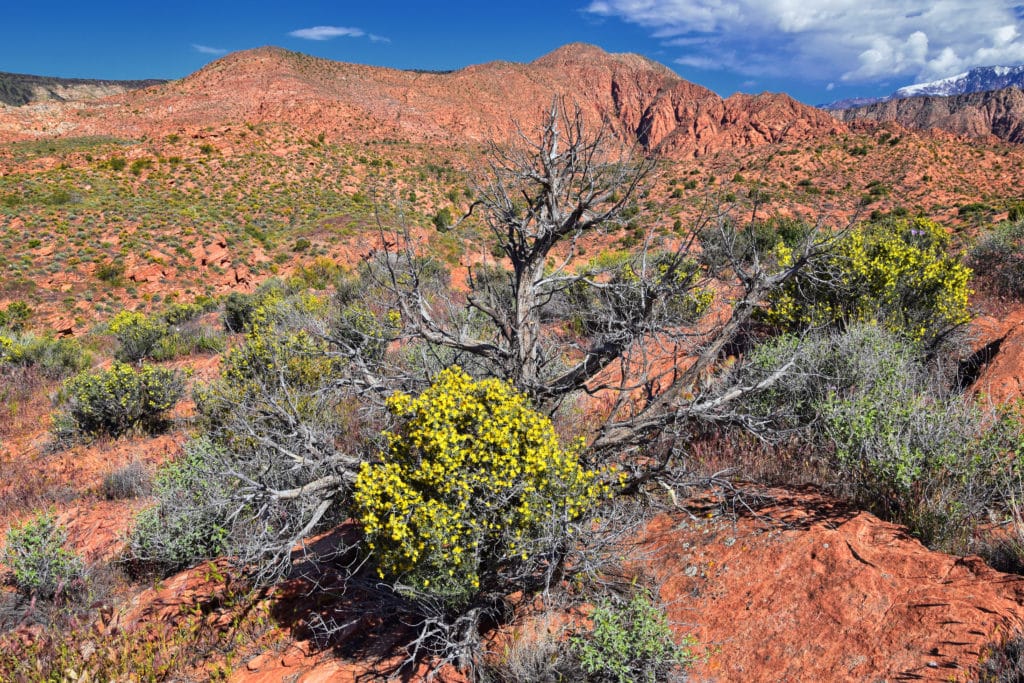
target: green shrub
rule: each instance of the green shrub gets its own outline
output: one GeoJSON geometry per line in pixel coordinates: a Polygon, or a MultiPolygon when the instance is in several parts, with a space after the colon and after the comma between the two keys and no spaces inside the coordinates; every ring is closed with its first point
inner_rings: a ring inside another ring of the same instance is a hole
{"type": "Polygon", "coordinates": [[[109,435],[115,438],[135,429],[151,433],[162,429],[166,424],[165,413],[176,403],[183,393],[184,383],[180,373],[171,369],[147,366],[136,369],[129,365],[115,362],[109,370],[82,373],[68,380],[63,387],[64,407],[56,422],[57,437],[109,435]]]}
{"type": "Polygon", "coordinates": [[[314,390],[321,387],[323,382],[336,375],[340,360],[328,356],[326,344],[307,329],[279,320],[278,316],[291,316],[312,315],[315,308],[323,308],[324,302],[316,297],[310,296],[297,301],[269,303],[260,306],[252,313],[248,324],[249,330],[244,344],[229,351],[223,361],[222,378],[227,392],[223,397],[230,402],[237,401],[242,397],[255,397],[268,391],[268,387],[282,383],[296,390],[314,390]]]}
{"type": "Polygon", "coordinates": [[[19,525],[14,525],[7,533],[2,562],[13,572],[15,584],[22,593],[48,599],[71,593],[80,587],[84,574],[84,564],[77,554],[66,548],[67,536],[66,529],[56,523],[53,513],[49,512],[39,515],[19,525]]]}
{"type": "Polygon", "coordinates": [[[0,370],[11,367],[38,367],[44,376],[55,379],[83,370],[91,364],[90,356],[82,347],[78,340],[70,338],[54,339],[50,337],[40,337],[30,334],[15,334],[10,336],[0,335],[0,370]]]}
{"type": "Polygon", "coordinates": [[[682,646],[675,643],[664,611],[657,606],[646,591],[638,591],[627,601],[617,598],[601,600],[591,614],[592,628],[574,636],[570,641],[572,652],[579,661],[581,669],[589,675],[586,680],[613,683],[655,683],[665,680],[672,673],[686,667],[693,659],[690,649],[694,642],[688,639],[682,646]]]}
{"type": "Polygon", "coordinates": [[[120,283],[124,275],[125,269],[123,263],[114,259],[110,259],[97,264],[94,274],[102,281],[111,284],[115,284],[120,283]]]}
{"type": "Polygon", "coordinates": [[[768,424],[777,434],[797,435],[823,460],[822,483],[887,519],[907,525],[913,533],[932,546],[959,552],[970,552],[972,526],[1008,505],[1007,494],[1020,466],[1014,454],[1024,452],[1024,438],[1019,420],[1011,410],[990,413],[965,397],[951,393],[942,376],[924,363],[922,347],[880,327],[856,324],[841,332],[821,333],[805,337],[785,336],[759,346],[749,355],[745,385],[758,380],[788,364],[786,379],[749,398],[745,406],[751,423],[768,424]]]}
{"type": "Polygon", "coordinates": [[[342,275],[342,269],[336,262],[326,257],[318,257],[308,264],[303,265],[296,269],[295,274],[288,280],[289,288],[293,291],[299,291],[307,289],[325,289],[334,281],[342,275]]]}
{"type": "Polygon", "coordinates": [[[153,160],[146,158],[140,158],[133,161],[130,166],[130,171],[133,175],[140,176],[143,170],[150,169],[153,165],[153,160]]]}
{"type": "Polygon", "coordinates": [[[246,330],[257,306],[257,302],[254,296],[232,291],[225,300],[224,307],[224,326],[230,332],[238,333],[246,330]]]}
{"type": "Polygon", "coordinates": [[[192,303],[173,303],[168,305],[161,314],[160,316],[166,324],[173,326],[180,325],[194,320],[206,312],[212,310],[216,307],[216,302],[212,299],[208,297],[201,297],[192,303]]]}
{"type": "Polygon", "coordinates": [[[1019,299],[1024,298],[1024,220],[1002,224],[981,240],[969,253],[968,262],[985,289],[997,295],[1019,299]]]}
{"type": "Polygon", "coordinates": [[[185,356],[204,353],[219,353],[224,351],[225,345],[223,334],[204,326],[200,326],[171,333],[160,338],[149,356],[156,361],[166,361],[185,356]]]}
{"type": "Polygon", "coordinates": [[[224,454],[219,447],[207,439],[202,438],[187,442],[178,458],[162,467],[155,477],[153,488],[157,504],[138,513],[126,546],[125,558],[139,569],[155,571],[165,575],[223,554],[228,533],[227,516],[230,512],[224,508],[225,492],[230,485],[230,476],[221,470],[224,454]]]}
{"type": "Polygon", "coordinates": [[[455,366],[440,373],[432,385],[417,398],[399,392],[388,400],[389,409],[404,422],[396,431],[387,434],[388,447],[377,464],[363,463],[353,491],[357,514],[376,559],[379,574],[458,609],[482,591],[496,590],[504,577],[528,575],[534,566],[573,533],[572,523],[586,514],[609,490],[601,471],[587,470],[578,463],[575,448],[561,449],[550,420],[530,408],[524,396],[497,378],[475,381],[455,366]]]}
{"type": "MultiPolygon", "coordinates": [[[[804,269],[771,296],[765,320],[786,329],[795,330],[826,326],[841,327],[857,322],[876,323],[913,339],[933,339],[944,331],[969,320],[967,308],[970,270],[945,253],[949,238],[938,225],[928,219],[918,218],[857,226],[842,236],[827,259],[816,261],[813,267],[804,269]]],[[[784,266],[794,258],[792,250],[782,245],[775,249],[779,260],[784,266]]]]}
{"type": "Polygon", "coordinates": [[[146,358],[152,358],[154,351],[158,344],[168,333],[168,326],[161,320],[148,316],[144,313],[132,311],[121,311],[109,323],[108,328],[121,345],[116,354],[120,360],[130,362],[137,362],[146,358]]]}
{"type": "Polygon", "coordinates": [[[454,219],[451,211],[448,207],[444,207],[435,214],[432,220],[435,229],[441,232],[447,231],[454,224],[454,219]]]}
{"type": "Polygon", "coordinates": [[[0,311],[0,329],[5,328],[15,332],[23,330],[32,314],[32,309],[23,301],[14,301],[7,305],[5,310],[0,311]]]}

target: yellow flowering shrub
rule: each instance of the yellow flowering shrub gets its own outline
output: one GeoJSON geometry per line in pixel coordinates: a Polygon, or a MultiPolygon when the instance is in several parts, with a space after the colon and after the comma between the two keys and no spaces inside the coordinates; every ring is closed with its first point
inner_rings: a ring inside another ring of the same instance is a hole
{"type": "Polygon", "coordinates": [[[167,324],[158,318],[148,316],[142,312],[125,310],[118,313],[110,322],[108,326],[109,331],[116,337],[120,344],[117,355],[120,360],[128,362],[136,362],[146,358],[151,358],[157,345],[169,332],[167,324]]]}
{"type": "Polygon", "coordinates": [[[571,534],[571,526],[609,492],[604,471],[584,469],[576,456],[581,444],[562,449],[550,420],[530,407],[525,396],[501,379],[475,380],[455,366],[440,373],[432,385],[418,397],[396,392],[388,401],[389,410],[404,422],[396,431],[385,433],[387,445],[379,463],[363,463],[354,486],[354,504],[371,550],[376,554],[380,576],[459,605],[480,591],[492,586],[500,573],[515,574],[539,561],[539,556],[571,534]]]}
{"type": "MultiPolygon", "coordinates": [[[[927,218],[862,225],[847,232],[824,261],[805,269],[770,297],[766,320],[789,330],[858,322],[879,325],[915,340],[926,339],[949,327],[967,322],[970,269],[946,253],[948,237],[941,227],[927,218]]],[[[780,243],[774,255],[782,265],[792,262],[793,252],[780,243]]]]}

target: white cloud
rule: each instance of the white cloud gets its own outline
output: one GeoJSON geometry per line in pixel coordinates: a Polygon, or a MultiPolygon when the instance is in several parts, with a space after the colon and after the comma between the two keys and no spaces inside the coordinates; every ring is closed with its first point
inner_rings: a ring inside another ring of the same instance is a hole
{"type": "Polygon", "coordinates": [[[614,17],[646,28],[666,45],[681,48],[676,62],[702,69],[724,69],[747,75],[801,75],[804,79],[865,81],[904,76],[924,80],[949,76],[975,66],[1024,63],[1024,39],[1021,34],[1024,14],[1014,0],[592,0],[586,11],[599,16],[614,17]]]}
{"type": "Polygon", "coordinates": [[[196,51],[203,54],[214,55],[222,55],[227,53],[228,49],[217,48],[199,44],[192,44],[191,47],[196,51]]]}
{"type": "Polygon", "coordinates": [[[300,29],[289,32],[289,36],[311,40],[323,41],[339,37],[361,37],[366,34],[363,30],[356,28],[337,26],[316,26],[308,28],[300,29]]]}

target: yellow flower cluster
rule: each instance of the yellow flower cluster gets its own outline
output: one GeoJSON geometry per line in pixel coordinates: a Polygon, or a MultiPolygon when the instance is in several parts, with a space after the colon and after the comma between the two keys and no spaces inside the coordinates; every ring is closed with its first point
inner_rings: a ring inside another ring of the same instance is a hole
{"type": "MultiPolygon", "coordinates": [[[[948,237],[939,225],[926,218],[916,218],[911,221],[899,220],[892,224],[871,224],[852,229],[840,242],[824,264],[794,279],[772,296],[766,318],[771,323],[797,328],[855,322],[874,323],[916,339],[921,339],[945,327],[967,322],[970,269],[945,253],[948,237]]],[[[792,262],[793,252],[781,244],[774,252],[779,263],[784,266],[792,262]]]]}
{"type": "Polygon", "coordinates": [[[16,357],[16,353],[20,350],[12,338],[0,335],[0,364],[1,364],[16,357]]]}
{"type": "Polygon", "coordinates": [[[354,502],[368,542],[376,554],[381,577],[404,577],[424,589],[456,599],[473,593],[487,576],[510,562],[528,561],[537,538],[554,527],[561,532],[609,492],[604,471],[585,470],[576,458],[581,443],[567,450],[560,446],[551,421],[531,408],[526,398],[506,382],[496,379],[474,380],[457,366],[441,372],[432,385],[417,398],[399,392],[388,400],[389,409],[405,422],[399,430],[386,434],[387,448],[378,464],[363,463],[355,485],[354,502]]]}

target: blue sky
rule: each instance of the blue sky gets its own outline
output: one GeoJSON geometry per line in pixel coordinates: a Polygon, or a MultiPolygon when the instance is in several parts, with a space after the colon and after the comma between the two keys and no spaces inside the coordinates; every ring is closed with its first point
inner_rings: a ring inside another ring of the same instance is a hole
{"type": "Polygon", "coordinates": [[[611,52],[637,52],[672,67],[681,76],[726,95],[736,92],[782,91],[811,104],[857,95],[882,95],[909,83],[952,75],[973,66],[1024,63],[1024,5],[996,0],[590,0],[495,2],[351,1],[229,2],[215,0],[162,3],[51,0],[47,2],[10,2],[4,10],[4,38],[0,43],[0,71],[97,78],[176,78],[189,74],[225,52],[274,44],[330,59],[402,68],[449,69],[492,60],[529,61],[573,40],[594,43],[611,52]]]}

